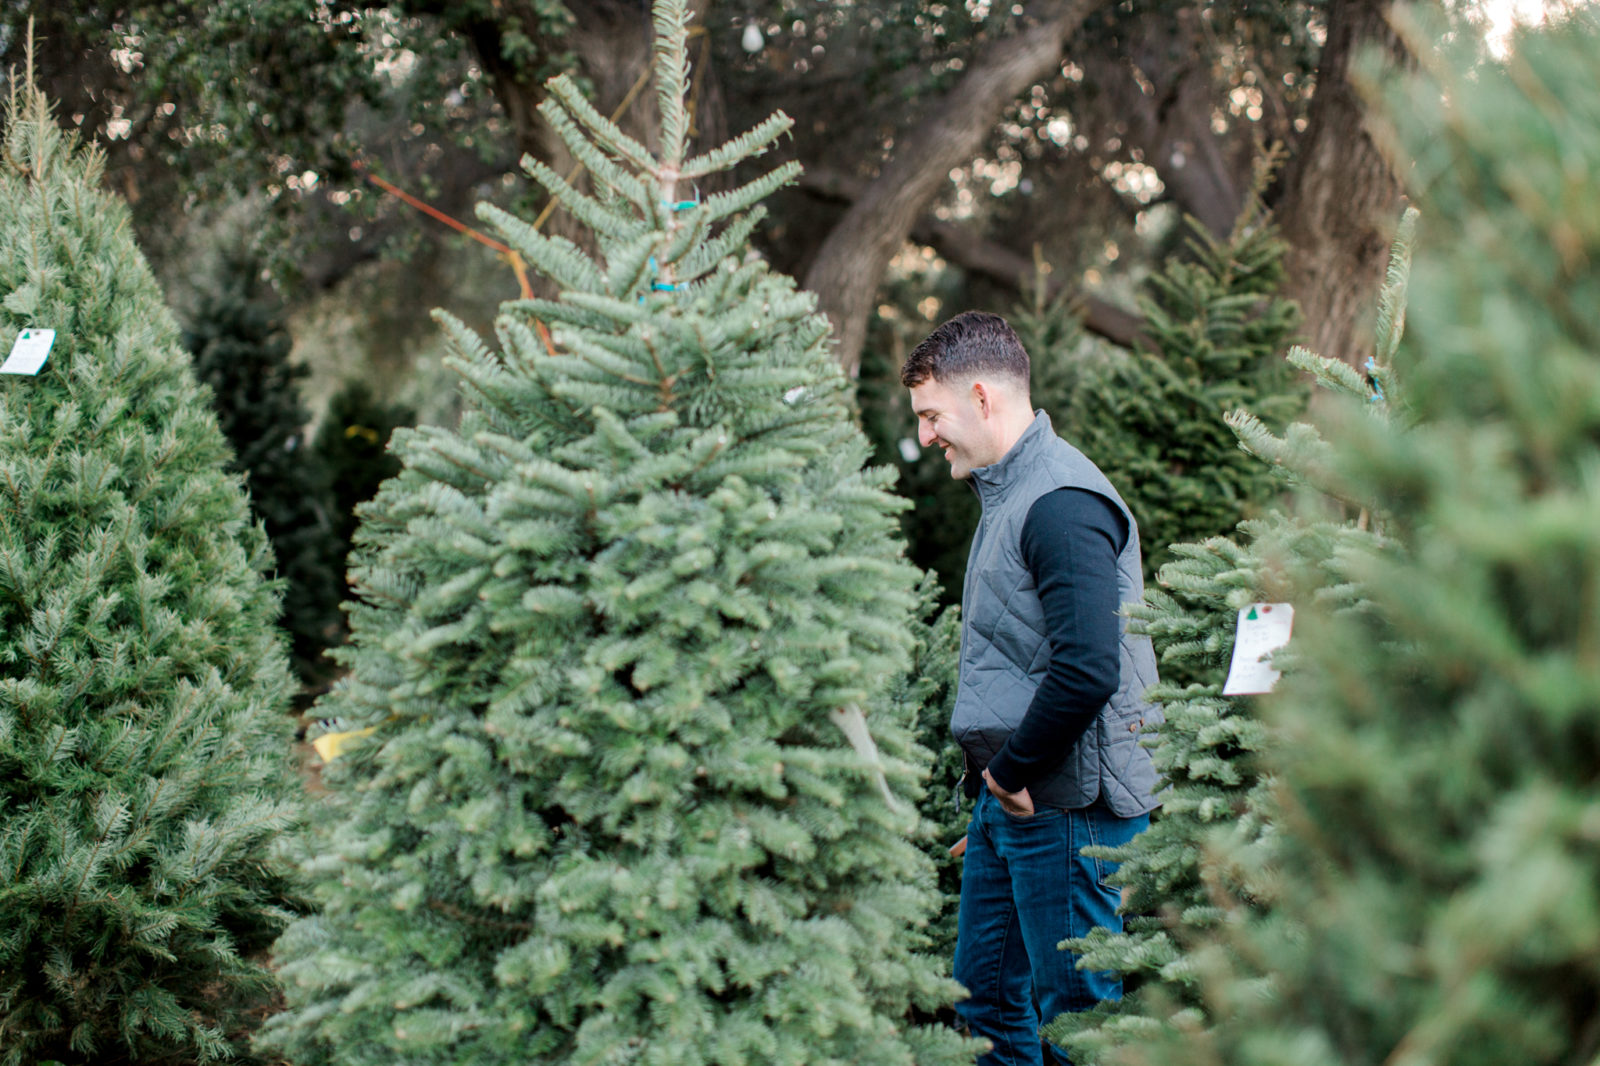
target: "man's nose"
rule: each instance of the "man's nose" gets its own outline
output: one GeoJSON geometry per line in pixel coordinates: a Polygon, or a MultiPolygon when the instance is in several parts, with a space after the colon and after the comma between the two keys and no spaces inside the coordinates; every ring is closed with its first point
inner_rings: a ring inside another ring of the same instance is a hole
{"type": "Polygon", "coordinates": [[[931,426],[924,422],[919,422],[918,427],[920,445],[925,448],[931,445],[935,436],[931,426]]]}

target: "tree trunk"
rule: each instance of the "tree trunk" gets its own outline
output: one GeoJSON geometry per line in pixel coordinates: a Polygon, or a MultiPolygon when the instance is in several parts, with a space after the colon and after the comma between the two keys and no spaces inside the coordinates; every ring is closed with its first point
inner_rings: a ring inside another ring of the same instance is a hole
{"type": "MultiPolygon", "coordinates": [[[[937,253],[970,273],[978,274],[1023,293],[1034,282],[1037,265],[1033,259],[984,235],[978,228],[924,214],[914,223],[908,239],[933,248],[937,253]]],[[[1124,348],[1132,348],[1144,325],[1141,314],[1079,289],[1070,298],[1083,319],[1084,329],[1124,348]]],[[[845,173],[826,168],[811,167],[801,176],[800,185],[819,199],[850,204],[861,198],[866,183],[845,173]]],[[[1066,284],[1053,275],[1046,284],[1049,297],[1055,298],[1068,288],[1066,284]]]]}
{"type": "MultiPolygon", "coordinates": [[[[1034,260],[985,237],[975,229],[924,215],[914,227],[910,236],[914,241],[930,246],[940,255],[968,271],[1015,288],[1022,294],[1034,281],[1037,265],[1034,260]]],[[[1073,291],[1070,301],[1085,330],[1124,348],[1132,348],[1141,337],[1144,321],[1142,315],[1080,289],[1073,291]]],[[[1052,275],[1046,282],[1046,293],[1054,299],[1069,287],[1052,275]]]]}
{"type": "Polygon", "coordinates": [[[1365,101],[1349,79],[1352,64],[1369,48],[1379,48],[1389,69],[1407,67],[1412,60],[1387,20],[1388,0],[1334,0],[1329,6],[1327,39],[1319,65],[1307,130],[1284,174],[1283,196],[1274,213],[1288,246],[1286,292],[1298,301],[1304,314],[1307,346],[1317,353],[1359,366],[1371,353],[1376,298],[1403,203],[1402,185],[1367,127],[1365,101]]]}
{"type": "Polygon", "coordinates": [[[1034,25],[1013,36],[990,41],[975,57],[960,80],[938,101],[929,104],[921,121],[896,139],[893,154],[864,192],[829,233],[808,270],[804,285],[818,296],[819,307],[832,319],[838,341],[837,356],[849,375],[856,376],[869,319],[882,275],[948,178],[949,171],[974,159],[1005,107],[1036,82],[1050,75],[1060,61],[1064,44],[1105,0],[1057,0],[1038,4],[1034,25]]]}
{"type": "Polygon", "coordinates": [[[1214,81],[1215,47],[1195,8],[1177,12],[1170,18],[1145,20],[1127,46],[1127,54],[1091,55],[1080,59],[1100,93],[1121,119],[1121,139],[1158,172],[1168,197],[1186,214],[1195,217],[1208,232],[1220,237],[1228,234],[1243,207],[1248,183],[1248,163],[1211,125],[1218,101],[1214,81]]]}

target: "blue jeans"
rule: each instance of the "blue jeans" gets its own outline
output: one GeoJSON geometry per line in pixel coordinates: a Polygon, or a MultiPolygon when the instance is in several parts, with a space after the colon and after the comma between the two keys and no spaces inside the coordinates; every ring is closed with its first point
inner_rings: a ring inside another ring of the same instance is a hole
{"type": "MultiPolygon", "coordinates": [[[[1077,955],[1057,949],[1060,941],[1085,935],[1096,925],[1121,931],[1120,889],[1105,883],[1118,864],[1078,854],[1083,845],[1122,845],[1149,825],[1148,814],[1129,819],[1116,816],[1101,802],[1077,811],[1043,807],[1027,819],[1009,814],[985,788],[980,794],[970,825],[963,867],[954,976],[971,994],[955,1008],[975,1036],[990,1039],[995,1047],[978,1060],[978,1066],[1041,1066],[1048,1061],[1038,1029],[1064,1012],[1089,1009],[1101,1000],[1121,998],[1121,981],[1108,973],[1077,970],[1077,955]]],[[[1060,1064],[1070,1062],[1064,1050],[1051,1048],[1060,1064]]]]}

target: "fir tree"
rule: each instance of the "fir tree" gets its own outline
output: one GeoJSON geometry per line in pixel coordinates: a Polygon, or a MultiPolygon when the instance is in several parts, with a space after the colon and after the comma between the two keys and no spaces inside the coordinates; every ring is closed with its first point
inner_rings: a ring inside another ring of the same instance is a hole
{"type": "MultiPolygon", "coordinates": [[[[366,383],[352,380],[331,397],[311,447],[312,460],[325,479],[334,543],[332,566],[342,598],[346,593],[349,562],[359,521],[357,509],[375,496],[382,483],[400,472],[400,460],[387,448],[395,429],[414,424],[415,414],[409,407],[381,402],[366,383]]],[[[342,643],[348,637],[348,626],[342,611],[334,624],[332,644],[342,643]]]]}
{"type": "Polygon", "coordinates": [[[937,608],[938,582],[931,571],[923,578],[924,613],[912,630],[917,640],[906,692],[896,701],[905,706],[918,708],[917,739],[931,763],[930,786],[918,804],[924,828],[925,847],[936,868],[942,906],[930,929],[929,954],[954,959],[961,872],[961,857],[951,854],[949,849],[965,836],[973,805],[960,788],[964,770],[964,756],[951,735],[950,723],[957,691],[960,644],[959,605],[937,608]]]}
{"type": "Polygon", "coordinates": [[[264,524],[284,587],[282,627],[290,637],[293,663],[303,684],[314,687],[325,679],[328,666],[322,654],[341,637],[342,555],[331,521],[326,473],[307,443],[309,415],[300,398],[299,382],[309,371],[290,361],[291,341],[273,307],[260,295],[258,271],[247,258],[225,257],[213,287],[203,293],[182,337],[193,357],[196,376],[212,390],[219,423],[236,454],[232,469],[245,475],[253,511],[264,524]]]}
{"type": "Polygon", "coordinates": [[[330,400],[311,447],[315,465],[321,469],[329,489],[333,531],[339,546],[337,573],[342,576],[359,522],[356,507],[374,497],[382,483],[400,472],[400,462],[387,448],[395,430],[415,423],[415,412],[406,406],[382,402],[365,382],[354,380],[342,387],[330,400]]]}
{"type": "Polygon", "coordinates": [[[1123,358],[1121,352],[1112,346],[1089,337],[1083,327],[1073,291],[1066,287],[1054,295],[1050,294],[1048,265],[1036,251],[1035,270],[1031,287],[1024,301],[1018,303],[1007,316],[1030,358],[1030,392],[1036,407],[1044,409],[1059,427],[1070,420],[1073,402],[1081,383],[1086,377],[1104,373],[1107,361],[1123,358]]]}
{"type": "MultiPolygon", "coordinates": [[[[1385,1062],[1395,1066],[1590,1063],[1600,1049],[1600,848],[1593,777],[1600,762],[1600,531],[1600,214],[1599,28],[1591,14],[1574,14],[1558,29],[1521,35],[1503,67],[1447,52],[1388,109],[1401,143],[1418,151],[1418,198],[1430,220],[1411,281],[1405,374],[1414,425],[1390,426],[1347,417],[1329,428],[1322,469],[1383,511],[1385,530],[1406,552],[1353,553],[1347,563],[1372,601],[1373,613],[1334,615],[1310,609],[1299,619],[1299,667],[1265,706],[1279,742],[1269,763],[1283,816],[1270,870],[1279,889],[1272,911],[1259,915],[1220,893],[1228,917],[1210,937],[1200,991],[1217,1024],[1201,1032],[1154,1031],[1121,1061],[1184,1066],[1385,1062]]],[[[1436,38],[1403,18],[1399,28],[1425,54],[1436,38]]]]}
{"type": "Polygon", "coordinates": [[[291,1008],[271,1021],[271,1043],[300,1065],[322,1062],[958,1063],[974,1049],[949,1028],[907,1022],[958,992],[917,949],[936,901],[929,864],[911,839],[917,783],[911,715],[889,701],[908,665],[918,575],[902,558],[886,471],[862,468],[866,451],[812,299],[745,253],[760,198],[794,176],[789,166],[697,203],[693,183],[764,151],[789,125],[780,115],[714,152],[686,158],[686,3],[661,1],[655,11],[660,144],[654,153],[604,120],[567,79],[551,82],[544,114],[597,180],[588,197],[535,161],[528,168],[597,239],[594,256],[492,207],[479,210],[522,255],[563,287],[559,301],[511,301],[498,319],[499,352],[445,315],[469,399],[459,433],[431,427],[396,436],[403,471],[380,490],[359,536],[349,675],[322,704],[351,743],[329,769],[329,817],[309,866],[323,913],[293,926],[277,946],[291,1008]],[[549,349],[534,320],[553,326],[549,349]]]}
{"type": "Polygon", "coordinates": [[[73,147],[32,85],[13,90],[6,117],[0,203],[0,342],[8,348],[23,328],[55,328],[54,350],[38,375],[0,377],[0,912],[0,1063],[216,1062],[235,1056],[240,1033],[274,989],[258,955],[284,925],[293,896],[270,844],[299,818],[301,788],[289,760],[287,703],[294,684],[274,628],[278,596],[264,577],[272,558],[237,478],[225,472],[230,455],[149,269],[133,242],[126,206],[100,190],[101,158],[73,147]]]}
{"type": "MultiPolygon", "coordinates": [[[[1131,608],[1130,628],[1150,634],[1161,659],[1162,681],[1146,694],[1166,716],[1150,742],[1157,768],[1166,784],[1159,818],[1129,845],[1103,853],[1120,862],[1118,880],[1126,887],[1125,929],[1117,934],[1101,929],[1070,943],[1090,967],[1122,974],[1129,991],[1122,1001],[1054,1021],[1049,1032],[1083,1064],[1114,1061],[1116,1050],[1164,1027],[1192,1033],[1209,1025],[1199,986],[1205,970],[1205,937],[1227,917],[1219,893],[1260,912],[1270,907],[1277,891],[1270,858],[1278,815],[1268,762],[1279,740],[1257,714],[1257,697],[1223,696],[1240,609],[1254,602],[1293,599],[1291,589],[1326,607],[1354,613],[1369,603],[1345,570],[1349,557],[1381,543],[1370,519],[1340,519],[1339,514],[1359,510],[1361,501],[1327,475],[1325,442],[1312,426],[1297,423],[1280,439],[1250,414],[1238,410],[1226,419],[1255,460],[1305,492],[1308,499],[1322,489],[1321,513],[1292,515],[1280,512],[1241,523],[1235,536],[1177,545],[1142,603],[1131,608]],[[1229,859],[1218,861],[1211,841],[1226,837],[1229,859]]],[[[1371,421],[1386,425],[1404,410],[1390,365],[1401,340],[1416,212],[1402,218],[1381,296],[1373,371],[1381,380],[1375,385],[1343,364],[1296,348],[1288,361],[1313,375],[1332,395],[1361,400],[1371,421]]],[[[1274,655],[1275,665],[1291,670],[1298,645],[1274,655]]]]}
{"type": "MultiPolygon", "coordinates": [[[[1035,402],[1056,414],[1058,431],[1092,459],[1120,491],[1139,522],[1148,579],[1170,557],[1165,546],[1226,533],[1259,510],[1280,486],[1268,469],[1241,452],[1222,416],[1233,409],[1249,408],[1270,427],[1280,429],[1303,408],[1305,393],[1281,359],[1299,324],[1298,308],[1281,294],[1283,245],[1254,192],[1251,206],[1225,239],[1214,238],[1193,222],[1188,257],[1175,257],[1146,281],[1139,301],[1144,317],[1143,338],[1128,356],[1090,364],[1064,378],[1059,371],[1042,374],[1070,392],[1038,395],[1035,402]]],[[[1262,166],[1258,185],[1271,168],[1262,166]]]]}

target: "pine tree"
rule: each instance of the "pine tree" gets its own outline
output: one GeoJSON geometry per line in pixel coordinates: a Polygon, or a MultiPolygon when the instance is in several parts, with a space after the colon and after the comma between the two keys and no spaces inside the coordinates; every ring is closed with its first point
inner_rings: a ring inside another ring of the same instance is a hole
{"type": "Polygon", "coordinates": [[[341,577],[360,521],[355,509],[375,496],[380,485],[400,472],[400,461],[388,451],[388,444],[396,429],[415,424],[416,413],[406,406],[382,402],[364,381],[351,381],[331,397],[312,444],[312,453],[329,486],[333,531],[339,546],[337,572],[341,577]]]}
{"type": "MultiPolygon", "coordinates": [[[[1265,707],[1279,742],[1269,763],[1283,816],[1271,866],[1278,897],[1265,915],[1219,893],[1226,917],[1206,943],[1208,963],[1198,987],[1217,1025],[1200,1032],[1155,1031],[1118,1061],[1185,1066],[1381,1062],[1396,1066],[1591,1063],[1600,1051],[1600,847],[1594,781],[1600,758],[1600,481],[1600,214],[1599,26],[1592,14],[1574,14],[1555,30],[1521,35],[1504,67],[1446,51],[1387,108],[1399,144],[1417,151],[1417,195],[1429,221],[1412,276],[1404,370],[1413,417],[1393,426],[1348,416],[1331,423],[1322,468],[1384,513],[1384,530],[1405,552],[1354,552],[1346,563],[1372,601],[1370,613],[1304,612],[1297,668],[1265,707]]],[[[1401,31],[1427,55],[1432,27],[1401,19],[1401,31]]]]}
{"type": "MultiPolygon", "coordinates": [[[[1222,416],[1243,406],[1279,430],[1304,407],[1305,393],[1281,358],[1300,322],[1296,304],[1281,295],[1283,246],[1255,192],[1251,204],[1226,239],[1217,239],[1192,222],[1188,256],[1172,258],[1146,281],[1139,302],[1144,318],[1143,339],[1128,356],[1092,363],[1063,378],[1059,371],[1041,370],[1035,377],[1060,378],[1066,393],[1041,392],[1034,402],[1055,414],[1058,431],[1084,451],[1119,489],[1139,523],[1148,580],[1170,556],[1165,546],[1228,533],[1243,519],[1259,512],[1280,486],[1266,467],[1242,453],[1222,416]]],[[[1265,164],[1258,175],[1258,186],[1271,169],[1265,164]]]]}
{"type": "Polygon", "coordinates": [[[283,926],[296,897],[272,844],[300,818],[301,787],[290,763],[287,706],[293,683],[273,622],[278,597],[264,576],[272,557],[238,480],[224,469],[231,457],[154,279],[133,241],[126,206],[100,190],[101,158],[62,135],[31,81],[14,89],[7,109],[0,194],[0,342],[8,347],[23,329],[55,328],[54,350],[37,376],[0,376],[0,890],[0,1063],[222,1062],[243,1049],[238,1038],[274,990],[259,954],[283,926]]]}
{"type": "MultiPolygon", "coordinates": [[[[349,382],[330,399],[311,447],[312,461],[325,479],[334,544],[331,564],[342,599],[347,593],[347,573],[359,521],[357,509],[375,496],[382,483],[400,472],[400,460],[387,448],[395,430],[415,423],[415,412],[408,407],[382,402],[365,383],[358,380],[349,382]]],[[[348,626],[342,610],[334,623],[332,646],[348,638],[348,626]]]]}
{"type": "Polygon", "coordinates": [[[962,860],[948,850],[966,834],[973,805],[959,787],[964,773],[964,756],[951,735],[950,723],[957,692],[960,644],[960,609],[956,604],[938,608],[938,581],[931,571],[925,575],[923,589],[924,612],[913,629],[917,641],[906,691],[895,701],[903,706],[919,708],[917,719],[917,742],[926,752],[931,767],[929,787],[918,804],[924,827],[924,846],[936,870],[942,905],[930,928],[929,953],[941,958],[954,959],[962,860]]]}
{"type": "Polygon", "coordinates": [[[1030,357],[1030,390],[1035,406],[1044,409],[1059,427],[1070,419],[1074,398],[1084,378],[1105,372],[1106,362],[1124,357],[1118,349],[1086,335],[1072,289],[1064,288],[1052,295],[1049,288],[1049,268],[1036,249],[1035,272],[1028,293],[1006,316],[1030,357]]]}
{"type": "Polygon", "coordinates": [[[303,685],[315,687],[324,681],[329,667],[323,653],[340,638],[343,626],[339,608],[344,585],[340,546],[332,527],[327,476],[308,444],[306,427],[311,418],[300,397],[299,382],[309,371],[290,361],[291,341],[277,313],[259,291],[259,271],[246,257],[225,256],[213,287],[202,294],[183,334],[183,343],[193,355],[196,376],[212,390],[218,421],[236,456],[231,469],[245,476],[253,511],[264,524],[284,587],[282,627],[290,636],[292,661],[303,685]]]}
{"type": "MultiPolygon", "coordinates": [[[[1119,973],[1130,991],[1123,1000],[1054,1021],[1049,1033],[1083,1065],[1116,1061],[1117,1050],[1156,1031],[1178,1029],[1189,1035],[1210,1024],[1199,987],[1207,967],[1205,939],[1229,914],[1217,901],[1220,893],[1259,913],[1270,908],[1278,892],[1270,858],[1278,820],[1273,778],[1266,768],[1280,739],[1259,717],[1257,697],[1224,696],[1240,609],[1252,603],[1293,600],[1295,591],[1325,607],[1353,613],[1367,610],[1368,600],[1346,571],[1348,558],[1384,543],[1366,519],[1341,519],[1361,505],[1326,469],[1326,444],[1313,426],[1297,423],[1280,439],[1251,414],[1237,410],[1226,418],[1247,451],[1267,470],[1319,502],[1300,516],[1280,512],[1242,522],[1235,535],[1176,545],[1142,603],[1132,608],[1130,628],[1150,634],[1161,660],[1162,681],[1146,693],[1166,717],[1149,743],[1165,786],[1162,809],[1148,831],[1104,855],[1120,862],[1118,879],[1127,889],[1125,930],[1117,934],[1101,929],[1070,943],[1091,968],[1119,973]],[[1217,859],[1215,839],[1226,840],[1228,861],[1217,859]]],[[[1417,215],[1410,210],[1399,225],[1381,298],[1371,380],[1361,377],[1345,364],[1295,348],[1288,362],[1309,373],[1333,396],[1357,399],[1375,424],[1388,424],[1407,411],[1391,366],[1402,337],[1407,284],[1417,215]]],[[[1300,645],[1294,643],[1274,656],[1274,665],[1291,670],[1300,645]]]]}
{"type": "Polygon", "coordinates": [[[911,837],[918,778],[910,712],[889,701],[909,663],[918,574],[903,561],[886,471],[863,468],[866,450],[813,300],[746,252],[761,198],[794,176],[789,166],[697,203],[693,183],[764,151],[789,125],[780,114],[720,149],[686,159],[687,5],[663,0],[655,8],[660,143],[655,153],[607,123],[567,79],[552,81],[543,114],[596,179],[594,195],[581,195],[536,161],[528,168],[597,239],[594,256],[489,206],[479,213],[563,289],[560,300],[511,301],[498,319],[499,352],[445,314],[468,400],[459,431],[424,428],[396,435],[403,471],[380,490],[358,538],[349,676],[321,704],[349,745],[328,768],[329,816],[308,866],[323,913],[292,926],[277,946],[290,1009],[270,1022],[271,1044],[301,1066],[322,1062],[946,1063],[970,1060],[973,1045],[947,1028],[906,1020],[950,1001],[958,990],[918,948],[936,901],[929,864],[911,837]]]}

